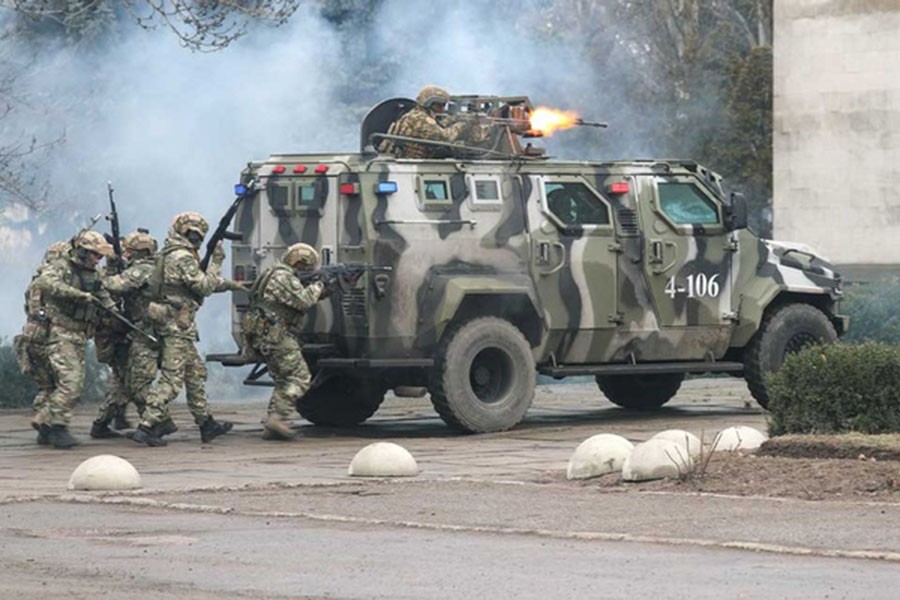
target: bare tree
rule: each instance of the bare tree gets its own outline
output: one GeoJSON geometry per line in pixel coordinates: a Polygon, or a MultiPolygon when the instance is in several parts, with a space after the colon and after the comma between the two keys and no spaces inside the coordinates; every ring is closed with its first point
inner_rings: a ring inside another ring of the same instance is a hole
{"type": "Polygon", "coordinates": [[[261,22],[277,25],[285,23],[298,8],[301,0],[32,0],[0,0],[0,6],[8,8],[27,18],[40,22],[52,22],[61,26],[69,33],[88,36],[107,29],[120,20],[130,20],[145,29],[167,28],[176,36],[182,45],[193,50],[206,52],[220,50],[244,35],[252,23],[261,22]]]}

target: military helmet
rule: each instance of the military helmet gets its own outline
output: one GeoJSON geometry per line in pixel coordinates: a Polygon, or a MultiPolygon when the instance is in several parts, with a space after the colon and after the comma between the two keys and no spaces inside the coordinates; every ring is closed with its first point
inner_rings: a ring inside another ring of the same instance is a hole
{"type": "Polygon", "coordinates": [[[188,231],[197,231],[201,236],[205,236],[208,230],[208,224],[202,215],[195,212],[183,212],[174,217],[172,226],[176,233],[185,237],[188,231]]]}
{"type": "Polygon", "coordinates": [[[313,268],[318,264],[319,256],[317,251],[311,246],[305,243],[296,243],[287,248],[282,257],[282,261],[289,266],[293,268],[300,268],[309,269],[313,268]]]}
{"type": "Polygon", "coordinates": [[[135,251],[148,251],[151,253],[157,252],[158,246],[156,239],[148,233],[141,231],[135,231],[126,235],[123,241],[123,246],[126,250],[135,251]]]}
{"type": "Polygon", "coordinates": [[[428,85],[423,87],[417,96],[416,101],[418,104],[424,108],[429,109],[432,104],[438,103],[445,104],[450,101],[450,96],[448,92],[440,86],[432,85],[428,85]]]}
{"type": "Polygon", "coordinates": [[[73,247],[70,241],[61,241],[51,244],[45,252],[44,257],[44,262],[51,262],[66,255],[67,251],[73,247]]]}
{"type": "Polygon", "coordinates": [[[88,230],[77,235],[72,242],[73,248],[94,252],[103,256],[110,256],[114,253],[112,245],[108,243],[103,235],[99,232],[88,230]]]}

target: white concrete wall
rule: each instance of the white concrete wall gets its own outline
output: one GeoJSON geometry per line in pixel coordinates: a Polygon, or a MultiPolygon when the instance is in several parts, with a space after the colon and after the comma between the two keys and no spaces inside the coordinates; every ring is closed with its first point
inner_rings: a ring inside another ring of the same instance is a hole
{"type": "Polygon", "coordinates": [[[900,265],[900,0],[775,0],[774,25],[774,238],[809,243],[839,265],[900,265]]]}

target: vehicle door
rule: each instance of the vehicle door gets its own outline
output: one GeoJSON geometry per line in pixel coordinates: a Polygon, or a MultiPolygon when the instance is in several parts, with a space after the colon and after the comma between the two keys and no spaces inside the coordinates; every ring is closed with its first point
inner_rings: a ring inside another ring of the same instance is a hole
{"type": "MultiPolygon", "coordinates": [[[[293,172],[290,176],[278,175],[269,177],[265,182],[265,215],[261,220],[261,232],[260,239],[265,241],[257,251],[262,258],[262,267],[267,266],[280,258],[286,248],[295,243],[302,242],[312,245],[320,254],[320,266],[332,263],[336,257],[338,218],[337,177],[318,165],[298,165],[291,168],[293,172]]],[[[319,302],[308,311],[303,330],[323,332],[330,329],[334,322],[333,302],[319,302]]]]}
{"type": "Polygon", "coordinates": [[[610,203],[589,181],[579,175],[551,176],[531,176],[531,196],[528,207],[531,242],[531,272],[549,331],[543,354],[558,363],[582,363],[599,362],[606,356],[616,325],[616,283],[617,255],[615,249],[615,232],[612,221],[610,203]]]}
{"type": "Polygon", "coordinates": [[[702,359],[711,351],[719,357],[725,352],[732,323],[732,265],[735,247],[723,223],[723,202],[695,176],[681,175],[655,175],[640,178],[645,244],[643,261],[645,277],[655,307],[662,343],[644,349],[642,358],[649,360],[702,359]]]}

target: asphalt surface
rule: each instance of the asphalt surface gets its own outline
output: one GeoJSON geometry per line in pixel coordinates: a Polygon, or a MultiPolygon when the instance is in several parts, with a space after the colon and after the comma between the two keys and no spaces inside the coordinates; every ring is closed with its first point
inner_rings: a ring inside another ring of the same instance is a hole
{"type": "Polygon", "coordinates": [[[765,430],[765,418],[738,379],[706,379],[687,382],[677,397],[660,412],[645,416],[612,407],[591,384],[542,386],[527,420],[513,431],[477,436],[454,435],[434,414],[427,399],[389,398],[376,416],[358,429],[322,430],[298,420],[301,439],[292,443],[264,442],[260,437],[265,400],[218,405],[217,417],[236,421],[234,433],[204,445],[181,404],[174,415],[181,429],[166,448],[150,449],[126,440],[87,440],[93,407],[82,407],[72,429],[86,443],[70,452],[36,447],[26,411],[0,411],[0,597],[5,598],[408,598],[636,598],[895,598],[900,574],[900,505],[885,503],[733,497],[685,493],[653,493],[566,481],[564,474],[568,458],[579,442],[596,433],[618,433],[637,443],[666,428],[683,428],[709,441],[723,427],[743,424],[765,430]],[[140,471],[144,487],[131,493],[72,492],[65,488],[71,472],[86,458],[105,453],[122,456],[140,471]],[[400,443],[414,455],[422,471],[418,477],[398,479],[349,478],[347,465],[359,449],[378,439],[400,443]]]}

